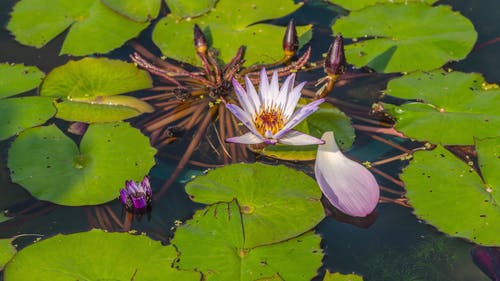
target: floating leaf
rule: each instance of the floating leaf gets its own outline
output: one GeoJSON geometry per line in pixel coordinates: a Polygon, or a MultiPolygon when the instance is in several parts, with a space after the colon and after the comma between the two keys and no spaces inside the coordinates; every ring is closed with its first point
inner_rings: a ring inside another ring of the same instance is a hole
{"type": "Polygon", "coordinates": [[[323,281],[363,281],[363,279],[361,276],[353,274],[347,274],[335,273],[331,273],[327,270],[325,275],[323,281]]]}
{"type": "Polygon", "coordinates": [[[398,72],[435,69],[452,60],[464,59],[474,45],[477,35],[471,22],[457,12],[453,12],[449,6],[441,6],[433,7],[420,3],[408,3],[406,4],[387,4],[372,6],[362,10],[352,12],[349,16],[338,19],[333,27],[334,33],[341,32],[345,38],[356,38],[360,41],[345,46],[347,61],[357,67],[368,66],[380,72],[398,72]]]}
{"type": "Polygon", "coordinates": [[[109,122],[118,121],[134,117],[140,115],[140,112],[128,106],[114,105],[112,106],[108,105],[87,103],[83,102],[64,101],[56,104],[57,109],[57,113],[56,117],[69,121],[78,121],[88,123],[109,122]]]}
{"type": "Polygon", "coordinates": [[[65,65],[55,68],[48,74],[41,87],[41,95],[46,96],[64,97],[68,99],[79,98],[90,98],[94,97],[116,95],[128,92],[135,91],[152,87],[152,80],[147,72],[139,69],[133,64],[118,60],[113,60],[105,58],[84,58],[77,61],[70,61],[65,65]]]}
{"type": "Polygon", "coordinates": [[[161,4],[161,0],[143,0],[139,1],[133,0],[101,0],[106,6],[119,13],[135,21],[140,22],[145,22],[153,19],[157,17],[161,4]]]}
{"type": "MultiPolygon", "coordinates": [[[[349,117],[332,105],[327,103],[320,104],[320,109],[307,118],[294,128],[295,129],[307,134],[320,138],[325,131],[334,131],[336,136],[338,136],[338,143],[342,149],[347,149],[352,146],[355,136],[354,128],[351,126],[351,122],[349,117]]],[[[278,144],[280,145],[268,146],[257,152],[270,157],[286,160],[301,161],[308,161],[316,159],[317,145],[298,146],[284,145],[278,144]]],[[[309,102],[305,99],[301,99],[299,102],[298,107],[302,107],[309,102]]]]}
{"type": "Polygon", "coordinates": [[[235,164],[209,171],[207,175],[198,177],[186,185],[186,192],[191,195],[193,201],[208,204],[220,202],[229,202],[236,198],[241,207],[243,224],[245,229],[245,248],[282,241],[298,235],[312,228],[324,218],[324,212],[320,202],[321,192],[315,181],[305,174],[283,166],[273,166],[256,163],[254,164],[235,164]]]}
{"type": "Polygon", "coordinates": [[[58,109],[57,117],[70,121],[80,121],[88,123],[117,121],[137,116],[143,112],[150,112],[154,109],[146,103],[134,97],[128,96],[113,96],[124,93],[152,87],[152,79],[146,71],[138,69],[135,65],[121,61],[102,58],[85,58],[78,61],[72,61],[51,71],[47,76],[41,87],[41,95],[46,96],[60,97],[64,100],[56,105],[58,109]]]}
{"type": "Polygon", "coordinates": [[[182,269],[190,270],[195,269],[201,271],[208,280],[285,280],[289,281],[298,280],[309,280],[316,275],[317,268],[321,266],[322,253],[319,247],[320,237],[311,232],[306,233],[300,236],[281,243],[253,248],[244,247],[243,244],[246,239],[246,228],[241,219],[240,212],[241,207],[234,201],[230,203],[220,203],[196,212],[193,218],[178,228],[172,241],[181,254],[177,265],[182,269]]]}
{"type": "Polygon", "coordinates": [[[500,148],[500,137],[481,141],[477,141],[476,145],[481,173],[487,175],[485,184],[473,167],[455,157],[451,152],[440,146],[431,151],[417,152],[410,164],[405,168],[401,178],[405,183],[410,204],[414,207],[416,215],[449,235],[465,238],[480,244],[488,246],[500,246],[500,209],[499,205],[500,199],[500,178],[497,172],[500,162],[499,154],[500,148]]]}
{"type": "MultiPolygon", "coordinates": [[[[283,58],[282,41],[286,27],[261,23],[255,24],[264,20],[281,17],[296,10],[300,5],[288,0],[265,1],[267,0],[243,1],[219,0],[215,9],[205,15],[187,20],[179,20],[180,15],[171,14],[159,21],[153,32],[153,40],[165,56],[199,66],[200,62],[193,47],[193,30],[194,24],[198,24],[207,37],[210,45],[219,51],[219,58],[226,62],[230,61],[236,53],[240,45],[246,45],[245,57],[247,65],[251,65],[260,62],[274,62],[283,58]]],[[[310,25],[296,28],[299,36],[311,29],[310,25]]]]}
{"type": "MultiPolygon", "coordinates": [[[[23,44],[36,47],[41,47],[67,29],[69,30],[61,50],[61,54],[84,55],[95,53],[106,53],[120,46],[128,40],[138,35],[142,30],[148,26],[148,22],[136,22],[116,12],[109,8],[99,0],[82,0],[78,1],[66,0],[21,0],[15,5],[9,22],[7,26],[8,30],[12,32],[18,42],[23,44]]],[[[144,1],[135,1],[139,3],[144,1]]]]}
{"type": "Polygon", "coordinates": [[[132,280],[138,281],[145,280],[199,280],[200,273],[178,270],[170,266],[177,257],[177,251],[171,246],[162,246],[160,242],[151,239],[143,235],[134,235],[127,233],[111,233],[95,229],[87,232],[66,235],[60,234],[48,239],[37,242],[19,251],[6,267],[4,274],[5,280],[17,281],[38,280],[132,280]]]}
{"type": "Polygon", "coordinates": [[[4,210],[5,211],[0,211],[0,223],[4,222],[11,219],[11,217],[7,217],[6,215],[6,211],[4,210]]]}
{"type": "Polygon", "coordinates": [[[53,98],[33,96],[29,97],[13,98],[0,100],[0,140],[6,139],[28,128],[43,124],[52,117],[56,113],[56,109],[53,104],[53,98]]]}
{"type": "Polygon", "coordinates": [[[14,141],[9,152],[8,165],[11,171],[12,181],[21,185],[37,198],[63,205],[77,206],[84,205],[100,204],[117,198],[119,189],[124,186],[125,180],[140,181],[154,164],[154,158],[155,150],[150,147],[148,139],[136,129],[131,127],[128,123],[91,124],[80,142],[80,150],[73,141],[65,135],[54,125],[26,130],[14,141]]]}
{"type": "Polygon", "coordinates": [[[4,267],[11,259],[16,253],[16,248],[11,244],[12,240],[13,239],[0,239],[0,271],[4,269],[4,267]]]}
{"type": "Polygon", "coordinates": [[[425,3],[430,5],[436,2],[438,0],[359,0],[355,1],[347,0],[329,0],[330,2],[341,6],[349,10],[359,10],[372,5],[387,3],[401,3],[418,2],[425,3]]]}
{"type": "Polygon", "coordinates": [[[473,137],[482,138],[500,135],[500,115],[497,107],[500,102],[500,89],[493,87],[489,90],[483,89],[484,79],[480,74],[469,74],[458,72],[445,73],[444,71],[440,70],[426,73],[419,72],[391,80],[387,87],[386,94],[404,99],[419,100],[423,102],[409,102],[399,106],[384,105],[389,112],[397,118],[396,129],[412,138],[437,144],[450,145],[473,145],[473,137]]]}
{"type": "Polygon", "coordinates": [[[172,15],[173,16],[181,18],[194,17],[199,16],[209,11],[215,7],[217,0],[199,0],[195,1],[189,0],[164,0],[167,4],[172,15]]]}
{"type": "Polygon", "coordinates": [[[4,98],[28,91],[38,86],[45,74],[36,67],[32,66],[26,66],[19,64],[0,63],[0,77],[3,79],[0,79],[0,98],[4,98]]]}

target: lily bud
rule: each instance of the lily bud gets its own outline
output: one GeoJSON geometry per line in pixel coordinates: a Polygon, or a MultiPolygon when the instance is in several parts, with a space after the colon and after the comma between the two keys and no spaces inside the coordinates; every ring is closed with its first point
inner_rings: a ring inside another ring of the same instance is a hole
{"type": "Polygon", "coordinates": [[[296,30],[295,21],[294,19],[291,19],[288,24],[283,41],[282,46],[286,57],[292,57],[297,52],[299,45],[297,34],[296,30]]]}
{"type": "Polygon", "coordinates": [[[195,48],[198,53],[206,53],[208,47],[206,39],[203,33],[197,24],[195,24],[194,27],[194,42],[195,48]]]}
{"type": "Polygon", "coordinates": [[[478,246],[473,249],[471,253],[473,261],[491,280],[500,280],[500,247],[492,247],[478,246]]]}
{"type": "Polygon", "coordinates": [[[131,211],[134,210],[140,211],[145,209],[151,205],[152,199],[152,190],[150,184],[149,179],[146,175],[143,180],[139,183],[137,183],[132,180],[128,180],[125,184],[125,188],[120,190],[120,198],[122,203],[126,208],[126,209],[131,211]]]}
{"type": "Polygon", "coordinates": [[[346,61],[345,57],[343,41],[342,34],[338,33],[332,45],[330,45],[324,64],[324,71],[330,76],[337,76],[344,73],[346,61]]]}
{"type": "Polygon", "coordinates": [[[370,214],[375,208],[379,200],[379,187],[374,177],[369,170],[359,163],[348,158],[342,153],[336,143],[333,132],[325,132],[322,137],[325,144],[319,145],[315,165],[315,176],[320,188],[325,196],[331,204],[345,214],[356,217],[364,217],[370,214]]]}

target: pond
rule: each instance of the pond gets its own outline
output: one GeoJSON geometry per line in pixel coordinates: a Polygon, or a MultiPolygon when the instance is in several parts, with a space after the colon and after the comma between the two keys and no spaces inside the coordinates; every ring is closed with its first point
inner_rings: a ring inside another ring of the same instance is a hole
{"type": "Polygon", "coordinates": [[[342,1],[253,1],[209,0],[196,2],[167,0],[129,1],[4,0],[0,5],[0,195],[0,280],[432,280],[474,281],[500,280],[500,211],[498,203],[500,144],[499,90],[500,34],[497,16],[499,1],[342,1]],[[302,98],[288,105],[295,88],[302,98]],[[279,132],[300,117],[293,131],[279,132]],[[263,91],[274,94],[273,98],[257,100],[263,91]],[[346,65],[341,62],[345,46],[346,65]],[[282,46],[283,34],[290,35],[282,46]]]}

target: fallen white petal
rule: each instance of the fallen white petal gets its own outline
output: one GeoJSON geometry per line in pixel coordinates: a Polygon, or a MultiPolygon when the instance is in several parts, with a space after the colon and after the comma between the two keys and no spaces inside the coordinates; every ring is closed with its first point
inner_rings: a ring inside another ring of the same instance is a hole
{"type": "Polygon", "coordinates": [[[344,156],[337,145],[334,137],[333,132],[325,132],[322,137],[326,144],[319,146],[316,159],[315,168],[315,173],[316,179],[325,197],[329,200],[331,204],[341,211],[351,216],[360,217],[366,216],[374,210],[379,200],[379,187],[374,177],[369,170],[362,165],[344,156]]]}

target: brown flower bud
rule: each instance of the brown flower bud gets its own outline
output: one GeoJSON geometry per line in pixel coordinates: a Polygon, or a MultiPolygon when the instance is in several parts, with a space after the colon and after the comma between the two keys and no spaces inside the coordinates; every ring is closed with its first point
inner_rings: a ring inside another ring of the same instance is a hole
{"type": "Polygon", "coordinates": [[[291,19],[288,24],[282,44],[285,55],[285,56],[289,57],[293,56],[297,52],[299,45],[294,19],[291,19]]]}
{"type": "Polygon", "coordinates": [[[200,53],[206,53],[208,47],[206,39],[203,33],[197,24],[195,24],[194,27],[194,43],[196,51],[200,53]]]}
{"type": "Polygon", "coordinates": [[[336,37],[334,42],[331,44],[324,62],[324,71],[330,76],[334,76],[339,75],[344,73],[346,61],[345,57],[343,41],[342,35],[339,33],[336,37]]]}

